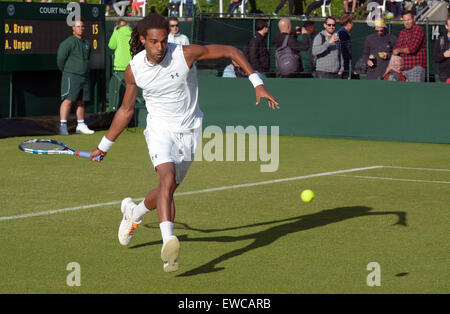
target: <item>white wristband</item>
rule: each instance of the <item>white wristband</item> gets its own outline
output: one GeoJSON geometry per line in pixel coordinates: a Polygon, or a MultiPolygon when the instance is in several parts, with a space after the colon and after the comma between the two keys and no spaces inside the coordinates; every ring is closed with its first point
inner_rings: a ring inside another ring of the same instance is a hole
{"type": "Polygon", "coordinates": [[[252,74],[248,77],[252,84],[253,84],[254,88],[255,88],[260,85],[264,85],[263,81],[262,80],[258,74],[256,73],[254,73],[252,74]]]}
{"type": "Polygon", "coordinates": [[[104,136],[103,137],[98,146],[98,149],[106,153],[112,146],[115,142],[111,141],[104,136]]]}

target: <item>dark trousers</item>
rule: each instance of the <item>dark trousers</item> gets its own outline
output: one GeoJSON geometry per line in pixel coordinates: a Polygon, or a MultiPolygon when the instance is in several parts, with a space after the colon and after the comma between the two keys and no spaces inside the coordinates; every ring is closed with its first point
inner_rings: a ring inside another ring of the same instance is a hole
{"type": "Polygon", "coordinates": [[[195,7],[193,5],[193,0],[186,0],[185,4],[186,6],[186,17],[192,17],[193,13],[195,16],[195,7]]]}
{"type": "MultiPolygon", "coordinates": [[[[276,8],[274,12],[274,13],[278,13],[285,4],[286,2],[286,0],[281,0],[277,7],[276,8]]],[[[293,15],[294,4],[294,0],[289,0],[289,15],[293,15]]]]}
{"type": "MultiPolygon", "coordinates": [[[[310,16],[311,12],[321,7],[323,3],[323,1],[321,0],[317,0],[313,2],[307,7],[305,15],[308,16],[310,16]]],[[[327,5],[332,1],[330,0],[326,2],[327,5]]]]}
{"type": "Polygon", "coordinates": [[[391,2],[391,11],[395,17],[401,16],[403,12],[403,9],[402,2],[391,2]]]}

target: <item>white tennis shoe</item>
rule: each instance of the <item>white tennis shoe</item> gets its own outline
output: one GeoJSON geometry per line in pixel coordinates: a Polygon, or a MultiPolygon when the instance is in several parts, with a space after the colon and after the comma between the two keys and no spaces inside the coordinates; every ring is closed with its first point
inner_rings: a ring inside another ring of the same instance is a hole
{"type": "Polygon", "coordinates": [[[163,244],[161,251],[161,259],[163,260],[164,264],[164,272],[172,272],[177,271],[179,267],[178,262],[178,257],[180,249],[180,245],[179,241],[176,236],[170,236],[167,241],[163,244]]]}
{"type": "Polygon", "coordinates": [[[87,125],[83,123],[81,123],[77,125],[76,130],[76,134],[92,134],[96,132],[90,129],[89,129],[87,125]]]}
{"type": "Polygon", "coordinates": [[[121,205],[121,212],[123,213],[123,217],[119,227],[118,234],[119,243],[125,246],[128,245],[133,237],[135,230],[139,224],[135,223],[132,219],[133,209],[137,206],[132,199],[128,197],[122,200],[121,205]]]}

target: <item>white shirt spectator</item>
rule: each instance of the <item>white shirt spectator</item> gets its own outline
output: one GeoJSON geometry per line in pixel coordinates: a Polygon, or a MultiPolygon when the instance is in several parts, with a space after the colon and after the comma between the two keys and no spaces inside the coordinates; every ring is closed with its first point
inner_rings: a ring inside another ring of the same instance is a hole
{"type": "Polygon", "coordinates": [[[184,45],[190,45],[189,40],[187,36],[180,33],[175,34],[171,33],[169,33],[168,38],[168,42],[171,43],[179,44],[184,45]]]}

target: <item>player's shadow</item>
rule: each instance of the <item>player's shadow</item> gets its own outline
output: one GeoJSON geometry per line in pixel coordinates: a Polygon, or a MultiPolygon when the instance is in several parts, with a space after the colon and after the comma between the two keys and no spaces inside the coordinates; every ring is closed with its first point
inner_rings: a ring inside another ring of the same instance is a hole
{"type": "MultiPolygon", "coordinates": [[[[188,235],[177,236],[181,242],[233,242],[253,239],[254,241],[246,246],[226,253],[214,259],[207,263],[179,275],[181,277],[216,272],[225,268],[215,266],[224,261],[243,254],[249,251],[270,245],[278,239],[289,234],[324,226],[330,224],[340,222],[348,219],[365,216],[384,215],[398,215],[398,221],[394,224],[399,225],[406,226],[406,212],[370,212],[372,208],[363,206],[353,206],[351,207],[343,207],[323,210],[317,213],[305,215],[274,221],[221,229],[204,229],[192,228],[186,224],[180,223],[186,229],[206,233],[210,233],[255,227],[272,224],[280,224],[264,230],[239,236],[214,236],[190,238],[188,235]]],[[[156,245],[161,243],[161,241],[155,241],[147,243],[139,244],[130,248],[137,248],[150,245],[156,245]]]]}

